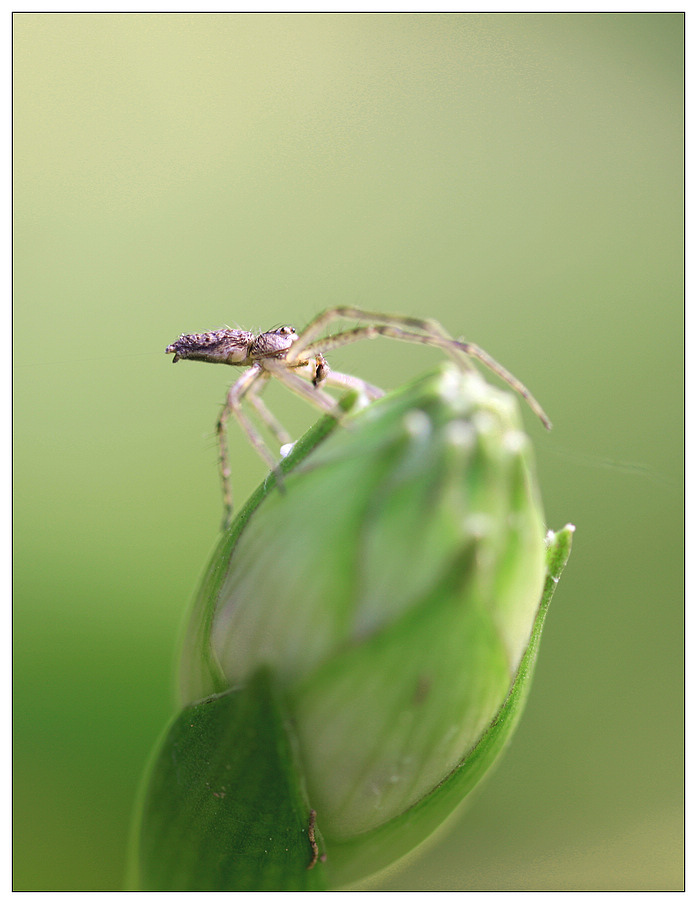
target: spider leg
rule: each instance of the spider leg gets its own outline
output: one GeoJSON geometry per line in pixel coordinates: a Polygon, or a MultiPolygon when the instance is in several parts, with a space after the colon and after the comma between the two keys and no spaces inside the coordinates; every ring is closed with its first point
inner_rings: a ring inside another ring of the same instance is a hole
{"type": "Polygon", "coordinates": [[[340,389],[349,390],[353,389],[365,394],[370,400],[374,400],[383,396],[385,391],[367,382],[356,376],[336,371],[325,366],[325,368],[320,385],[326,384],[340,389]]]}
{"type": "Polygon", "coordinates": [[[407,329],[417,330],[449,340],[453,339],[436,320],[372,312],[350,306],[340,306],[333,308],[327,309],[315,317],[306,328],[302,330],[287,356],[287,361],[296,360],[303,351],[310,348],[333,321],[344,319],[369,321],[376,324],[390,325],[407,329]]]}
{"type": "Polygon", "coordinates": [[[292,442],[292,438],[282,425],[268,408],[262,400],[260,396],[268,381],[269,376],[265,374],[265,378],[255,382],[250,389],[247,395],[248,400],[254,407],[260,419],[279,444],[279,447],[288,444],[292,442]]]}
{"type": "Polygon", "coordinates": [[[462,367],[469,367],[468,359],[476,359],[520,394],[547,429],[551,429],[551,422],[541,406],[523,383],[476,344],[452,339],[437,321],[391,315],[383,315],[366,312],[353,308],[342,307],[329,310],[315,318],[294,344],[288,357],[327,351],[356,341],[383,336],[413,343],[419,343],[441,348],[445,351],[462,367]],[[342,331],[322,339],[313,338],[333,320],[338,318],[374,320],[371,324],[342,331]]]}
{"type": "MultiPolygon", "coordinates": [[[[289,369],[285,360],[263,359],[261,366],[268,372],[288,387],[292,391],[325,413],[335,414],[336,409],[336,400],[318,388],[310,388],[294,370],[289,369]]],[[[311,381],[314,377],[314,373],[309,370],[304,376],[311,381]]],[[[305,369],[304,362],[297,370],[305,369]]]]}
{"type": "Polygon", "coordinates": [[[264,373],[260,365],[254,365],[230,387],[216,426],[219,445],[221,480],[222,480],[225,512],[224,527],[229,526],[233,505],[230,478],[231,473],[226,431],[227,422],[230,414],[234,415],[254,448],[274,473],[280,486],[281,476],[275,459],[268,449],[262,437],[242,409],[242,401],[255,383],[264,373]]]}

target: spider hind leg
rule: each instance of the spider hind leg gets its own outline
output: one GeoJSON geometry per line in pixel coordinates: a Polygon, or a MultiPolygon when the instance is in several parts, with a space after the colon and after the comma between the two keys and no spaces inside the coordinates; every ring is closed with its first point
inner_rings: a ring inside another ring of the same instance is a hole
{"type": "Polygon", "coordinates": [[[300,334],[288,355],[289,363],[300,355],[323,353],[350,343],[381,336],[406,342],[423,344],[443,349],[462,369],[470,369],[472,359],[476,360],[499,377],[523,398],[547,429],[551,429],[551,423],[543,408],[524,384],[486,352],[476,344],[455,339],[435,320],[369,312],[350,307],[336,307],[322,312],[300,334]],[[341,330],[322,339],[318,338],[334,320],[364,320],[367,325],[341,330]]]}

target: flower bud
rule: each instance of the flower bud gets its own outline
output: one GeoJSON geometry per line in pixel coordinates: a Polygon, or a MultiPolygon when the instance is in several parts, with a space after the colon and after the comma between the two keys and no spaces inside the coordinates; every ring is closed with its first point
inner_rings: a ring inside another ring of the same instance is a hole
{"type": "MultiPolygon", "coordinates": [[[[245,688],[262,669],[270,674],[283,699],[298,770],[327,853],[326,867],[336,882],[351,881],[404,853],[405,840],[390,848],[387,830],[409,813],[408,845],[416,844],[435,827],[431,817],[420,833],[415,815],[482,744],[506,706],[530,645],[546,574],[545,528],[532,469],[530,442],[522,431],[515,397],[489,386],[478,374],[449,366],[346,417],[334,431],[298,463],[289,459],[283,488],[261,491],[242,513],[221,545],[204,585],[187,643],[182,671],[184,704],[230,688],[245,688]],[[365,857],[365,847],[380,839],[380,855],[365,857]]],[[[459,802],[451,799],[444,815],[459,802]]]]}

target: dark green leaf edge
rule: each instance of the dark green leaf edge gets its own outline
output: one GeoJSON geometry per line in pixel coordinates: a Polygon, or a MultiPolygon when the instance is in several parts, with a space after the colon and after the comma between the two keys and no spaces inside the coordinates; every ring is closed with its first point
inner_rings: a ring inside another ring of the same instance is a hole
{"type": "Polygon", "coordinates": [[[327,882],[321,855],[322,841],[304,791],[281,698],[267,669],[258,671],[243,689],[231,690],[185,708],[170,726],[148,773],[131,848],[131,887],[147,891],[269,891],[326,890],[327,882]]]}

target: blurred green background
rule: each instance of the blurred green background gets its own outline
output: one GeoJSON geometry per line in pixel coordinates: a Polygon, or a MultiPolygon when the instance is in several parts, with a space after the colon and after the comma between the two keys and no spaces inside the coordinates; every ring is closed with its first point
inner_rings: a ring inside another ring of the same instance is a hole
{"type": "MultiPolygon", "coordinates": [[[[683,16],[672,14],[245,15],[225,14],[19,14],[14,17],[15,306],[14,311],[15,513],[14,546],[15,889],[120,889],[132,803],[146,759],[175,709],[174,676],[178,635],[200,575],[217,540],[221,506],[213,428],[232,370],[192,364],[172,368],[163,348],[181,333],[229,325],[262,330],[288,321],[301,328],[320,309],[337,303],[436,317],[452,332],[477,341],[531,387],[555,422],[549,435],[527,410],[550,528],[576,523],[575,549],[548,618],[531,699],[516,737],[495,774],[425,850],[366,887],[390,889],[677,889],[682,886],[683,452],[682,161],[683,16]]],[[[343,349],[330,360],[389,388],[425,371],[441,359],[434,350],[381,341],[343,349]]],[[[264,475],[264,467],[233,425],[234,490],[243,501],[264,475]]],[[[268,401],[297,434],[314,420],[314,413],[272,386],[268,401]]]]}

